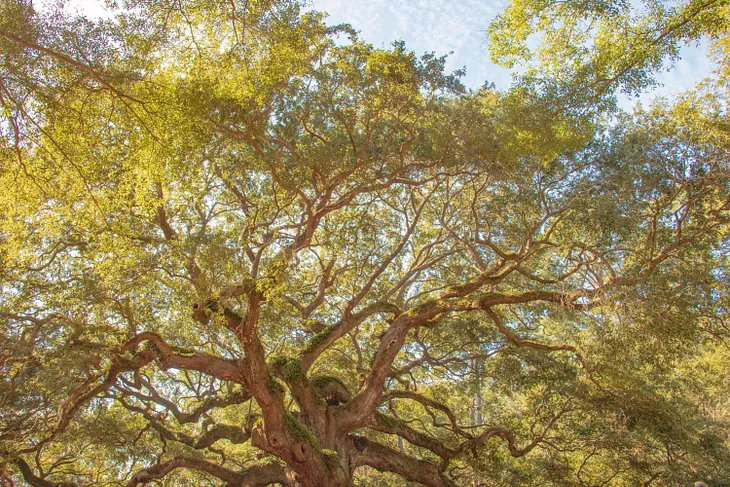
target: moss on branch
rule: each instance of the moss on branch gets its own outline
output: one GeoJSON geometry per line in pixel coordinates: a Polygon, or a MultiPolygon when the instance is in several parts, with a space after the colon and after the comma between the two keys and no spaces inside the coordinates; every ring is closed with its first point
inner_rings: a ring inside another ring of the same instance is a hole
{"type": "Polygon", "coordinates": [[[312,352],[330,336],[340,325],[340,323],[336,323],[327,326],[320,332],[310,339],[301,352],[305,354],[312,352]]]}
{"type": "Polygon", "coordinates": [[[317,440],[310,430],[290,413],[286,411],[284,418],[284,423],[287,433],[296,441],[309,443],[315,450],[320,451],[321,449],[317,440]]]}
{"type": "Polygon", "coordinates": [[[272,370],[274,374],[281,377],[285,380],[290,383],[299,381],[302,377],[302,365],[300,360],[296,358],[287,356],[274,356],[269,359],[269,366],[272,370]]]}

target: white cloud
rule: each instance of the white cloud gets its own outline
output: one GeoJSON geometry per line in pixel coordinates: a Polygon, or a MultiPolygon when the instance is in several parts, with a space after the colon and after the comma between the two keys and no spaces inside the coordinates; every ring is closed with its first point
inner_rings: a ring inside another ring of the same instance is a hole
{"type": "Polygon", "coordinates": [[[447,69],[452,70],[467,66],[466,84],[470,87],[479,87],[487,80],[495,82],[499,88],[507,88],[511,80],[509,72],[490,63],[485,45],[485,32],[492,18],[507,5],[505,0],[492,2],[480,0],[451,1],[447,0],[402,0],[398,2],[390,2],[383,0],[342,1],[338,0],[319,0],[314,2],[314,9],[330,12],[331,23],[348,22],[361,32],[363,39],[378,47],[389,45],[393,40],[404,39],[407,47],[419,53],[434,51],[438,56],[454,51],[448,60],[447,69]]]}

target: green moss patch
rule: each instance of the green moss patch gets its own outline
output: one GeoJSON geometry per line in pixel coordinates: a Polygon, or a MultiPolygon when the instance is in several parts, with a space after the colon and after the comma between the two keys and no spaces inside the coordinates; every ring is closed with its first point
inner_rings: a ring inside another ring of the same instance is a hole
{"type": "Polygon", "coordinates": [[[277,395],[283,395],[285,391],[284,386],[274,377],[268,373],[266,381],[266,388],[271,392],[277,395]]]}
{"type": "Polygon", "coordinates": [[[275,356],[270,358],[269,365],[276,375],[283,377],[288,383],[299,381],[302,377],[302,365],[300,360],[292,357],[284,356],[275,356]]]}
{"type": "Polygon", "coordinates": [[[289,435],[297,441],[306,442],[313,446],[318,452],[320,449],[319,443],[309,429],[298,420],[290,413],[286,411],[284,421],[285,427],[289,435]]]}
{"type": "Polygon", "coordinates": [[[327,326],[319,333],[312,337],[303,349],[301,353],[310,353],[315,350],[317,346],[318,346],[326,340],[328,336],[332,334],[340,325],[339,323],[335,323],[327,326]]]}
{"type": "Polygon", "coordinates": [[[324,461],[329,470],[335,470],[341,467],[339,455],[336,451],[327,449],[323,449],[321,452],[322,457],[324,461]]]}

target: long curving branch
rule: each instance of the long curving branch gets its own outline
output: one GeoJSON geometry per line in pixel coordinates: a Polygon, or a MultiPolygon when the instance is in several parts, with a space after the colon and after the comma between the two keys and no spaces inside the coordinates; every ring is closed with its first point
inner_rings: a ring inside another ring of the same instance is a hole
{"type": "Polygon", "coordinates": [[[127,483],[125,487],[135,487],[140,484],[163,478],[175,469],[184,468],[206,472],[224,481],[228,486],[233,487],[245,486],[249,487],[263,487],[276,483],[288,485],[288,480],[285,469],[279,463],[269,463],[265,465],[254,465],[243,472],[235,472],[219,465],[201,459],[186,457],[176,457],[165,462],[146,468],[135,473],[127,483]]]}

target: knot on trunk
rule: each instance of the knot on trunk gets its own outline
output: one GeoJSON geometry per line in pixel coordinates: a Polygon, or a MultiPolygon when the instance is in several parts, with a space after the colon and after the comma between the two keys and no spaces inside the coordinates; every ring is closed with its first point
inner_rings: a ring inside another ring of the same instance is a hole
{"type": "Polygon", "coordinates": [[[251,429],[251,441],[252,445],[265,451],[273,453],[286,447],[287,443],[285,436],[281,433],[275,431],[267,432],[262,423],[258,423],[251,429]]]}
{"type": "Polygon", "coordinates": [[[204,325],[208,325],[212,318],[216,324],[226,327],[236,334],[245,321],[245,315],[240,315],[220,302],[218,298],[209,298],[203,301],[199,301],[195,302],[191,305],[193,312],[192,316],[194,320],[204,325]]]}
{"type": "Polygon", "coordinates": [[[279,433],[273,432],[266,435],[266,439],[267,439],[270,446],[275,449],[279,449],[283,447],[286,443],[284,436],[279,433]]]}
{"type": "Polygon", "coordinates": [[[302,443],[295,444],[293,448],[293,453],[296,460],[301,463],[305,462],[311,459],[312,453],[312,446],[307,442],[300,442],[302,443]]]}
{"type": "Polygon", "coordinates": [[[217,309],[217,303],[212,300],[207,300],[205,301],[195,302],[192,304],[193,314],[192,316],[194,320],[205,325],[209,324],[210,318],[210,311],[215,312],[217,309]],[[212,307],[216,307],[215,311],[212,307]]]}

